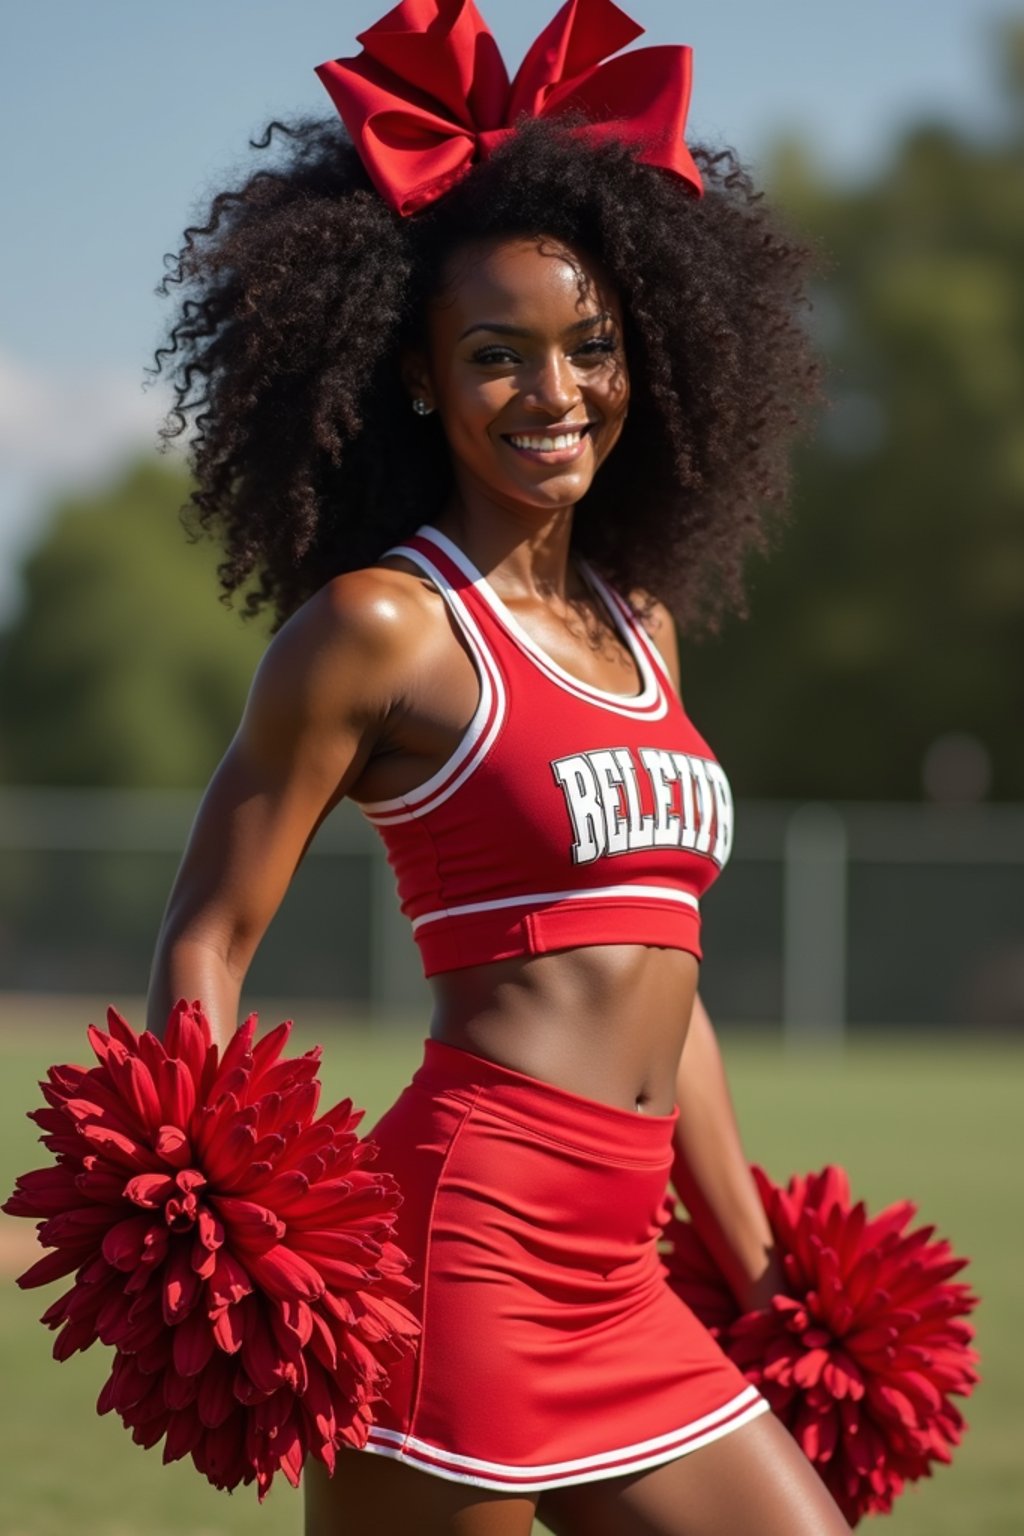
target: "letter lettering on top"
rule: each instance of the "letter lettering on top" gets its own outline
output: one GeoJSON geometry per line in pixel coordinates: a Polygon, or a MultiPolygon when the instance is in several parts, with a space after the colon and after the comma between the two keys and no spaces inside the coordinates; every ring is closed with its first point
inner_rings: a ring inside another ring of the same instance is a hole
{"type": "Polygon", "coordinates": [[[717,833],[715,844],[711,856],[720,867],[725,865],[730,856],[733,837],[734,811],[730,784],[724,771],[719,764],[708,761],[706,765],[706,773],[712,785],[714,796],[717,833]]]}
{"type": "Polygon", "coordinates": [[[694,848],[697,835],[697,820],[695,810],[693,778],[693,760],[687,755],[680,752],[673,752],[672,757],[676,767],[680,784],[680,794],[682,817],[682,828],[679,846],[688,849],[694,848]]]}
{"type": "Polygon", "coordinates": [[[713,800],[711,788],[706,771],[708,760],[698,757],[691,757],[690,762],[697,791],[698,807],[697,813],[698,833],[694,848],[696,852],[708,853],[711,841],[713,800]]]}
{"type": "Polygon", "coordinates": [[[628,821],[621,813],[620,788],[622,784],[621,770],[611,750],[593,750],[587,754],[596,777],[603,806],[607,833],[606,852],[611,855],[628,851],[628,821]]]}
{"type": "Polygon", "coordinates": [[[672,784],[677,775],[672,753],[654,748],[641,748],[640,757],[650,776],[653,790],[655,813],[654,846],[679,846],[680,834],[680,822],[678,816],[670,814],[673,799],[672,784]]]}
{"type": "Polygon", "coordinates": [[[556,780],[563,790],[574,830],[574,843],[571,851],[573,862],[579,864],[592,862],[606,852],[607,828],[598,782],[590,762],[585,754],[575,754],[552,762],[551,766],[556,780]]]}
{"type": "Polygon", "coordinates": [[[621,772],[628,810],[629,838],[629,849],[634,850],[652,847],[654,838],[654,815],[643,816],[635,765],[627,748],[616,748],[614,754],[621,772]]]}

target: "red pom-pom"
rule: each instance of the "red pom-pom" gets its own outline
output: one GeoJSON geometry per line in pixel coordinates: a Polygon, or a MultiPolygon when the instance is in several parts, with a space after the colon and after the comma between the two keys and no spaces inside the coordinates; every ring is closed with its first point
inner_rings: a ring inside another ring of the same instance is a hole
{"type": "Polygon", "coordinates": [[[3,1211],[38,1218],[39,1241],[54,1249],[17,1278],[24,1289],[76,1272],[75,1282],[40,1319],[59,1332],[52,1352],[59,1361],[99,1340],[115,1349],[113,1367],[96,1403],[100,1414],[116,1409],[138,1444],[152,1446],[165,1436],[164,1463],[186,1456],[220,1489],[255,1480],[261,1504],[278,1468],[295,1487],[308,1452],[333,1471],[338,1447],[363,1445],[391,1363],[414,1347],[419,1325],[402,1302],[414,1287],[404,1273],[409,1261],[391,1239],[400,1195],[392,1175],[367,1168],[377,1149],[354,1131],[363,1114],[347,1099],[318,1117],[320,1046],[295,1059],[282,1058],[291,1020],[254,1041],[257,1016],[251,1013],[220,1054],[201,1004],[178,1001],[162,1041],[152,1031],[138,1035],[114,1008],[107,1009],[109,1036],[91,1024],[87,1032],[99,1066],[54,1065],[40,1084],[48,1107],[30,1112],[57,1164],[20,1175],[3,1211]]]}
{"type": "Polygon", "coordinates": [[[887,1512],[906,1483],[930,1474],[934,1461],[948,1462],[965,1424],[950,1395],[968,1396],[977,1380],[972,1326],[962,1320],[979,1300],[966,1284],[951,1281],[968,1261],[953,1255],[947,1241],[933,1237],[933,1226],[906,1230],[917,1207],[904,1201],[869,1219],[863,1203],[851,1206],[846,1172],[832,1165],[780,1188],[758,1166],[752,1169],[786,1277],[789,1293],[776,1295],[769,1306],[740,1315],[734,1298],[691,1224],[673,1215],[666,1227],[668,1280],[788,1426],[852,1525],[868,1512],[887,1512]]]}

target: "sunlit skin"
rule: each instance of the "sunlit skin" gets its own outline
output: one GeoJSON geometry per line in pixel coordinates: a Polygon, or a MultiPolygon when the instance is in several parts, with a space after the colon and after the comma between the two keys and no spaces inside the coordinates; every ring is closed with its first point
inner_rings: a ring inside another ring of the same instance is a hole
{"type": "Polygon", "coordinates": [[[448,262],[445,287],[428,308],[428,353],[407,359],[405,373],[411,389],[437,410],[452,456],[461,508],[466,525],[506,513],[526,532],[539,527],[538,514],[563,513],[564,524],[621,435],[629,400],[629,383],[623,347],[621,307],[615,291],[594,263],[552,241],[520,240],[465,247],[448,262]],[[509,440],[514,434],[585,425],[580,454],[566,464],[521,452],[509,440]]]}
{"type": "MultiPolygon", "coordinates": [[[[343,797],[370,802],[406,792],[431,778],[455,752],[480,696],[476,670],[440,595],[411,562],[388,555],[369,568],[334,577],[280,628],[259,666],[239,729],[204,795],[157,937],[146,1024],[159,1034],[177,996],[202,997],[222,1045],[237,1025],[242,980],[317,826],[343,797]]],[[[406,388],[435,408],[422,430],[443,432],[452,458],[455,491],[436,522],[483,572],[535,642],[569,673],[613,694],[639,691],[635,664],[569,558],[573,511],[621,435],[630,396],[619,298],[587,253],[518,238],[484,243],[458,251],[426,316],[426,346],[401,360],[406,388]],[[570,453],[518,450],[509,437],[587,425],[583,442],[570,453]]],[[[433,977],[432,1035],[584,1096],[640,1112],[667,1113],[677,1101],[680,1190],[743,1307],[762,1304],[779,1283],[767,1228],[741,1145],[713,1029],[697,994],[698,962],[688,951],[613,943],[470,967],[433,977]]],[[[831,1536],[848,1529],[782,1423],[766,1413],[705,1448],[644,1473],[537,1494],[497,1493],[442,1479],[374,1455],[341,1451],[333,1478],[311,1457],[303,1470],[306,1536],[373,1530],[381,1536],[529,1536],[535,1512],[561,1536],[703,1536],[719,1530],[764,1536],[831,1536]]],[[[655,603],[649,627],[678,690],[679,676],[672,616],[655,603]]]]}
{"type": "MultiPolygon", "coordinates": [[[[571,606],[583,591],[568,555],[574,509],[621,436],[630,400],[619,297],[598,265],[581,252],[550,240],[520,239],[465,246],[448,262],[441,290],[427,311],[426,348],[404,359],[406,387],[435,411],[452,456],[456,490],[437,522],[484,572],[536,641],[570,671],[612,691],[632,695],[640,687],[634,664],[604,618],[599,632],[571,606]],[[582,428],[579,446],[552,452],[518,448],[513,439],[582,428]]],[[[696,990],[699,964],[689,952],[634,944],[606,944],[466,968],[433,979],[437,1004],[431,1034],[578,1092],[631,1108],[666,1114],[675,1102],[675,1074],[696,990]]],[[[465,697],[470,713],[478,695],[475,674],[465,697]]],[[[410,564],[392,556],[386,563],[415,572],[410,564]]]]}

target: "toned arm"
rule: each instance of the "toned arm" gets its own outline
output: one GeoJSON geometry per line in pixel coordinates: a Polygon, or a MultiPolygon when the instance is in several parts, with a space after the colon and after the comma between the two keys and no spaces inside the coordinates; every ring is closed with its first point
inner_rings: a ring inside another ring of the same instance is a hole
{"type": "Polygon", "coordinates": [[[784,1289],[783,1275],[773,1250],[773,1237],[743,1148],[717,1038],[709,1016],[698,993],[695,999],[677,1078],[677,1101],[681,1110],[676,1129],[672,1182],[696,1229],[743,1310],[766,1304],[775,1290],[784,1289]]]}
{"type": "Polygon", "coordinates": [[[320,822],[359,778],[380,736],[401,685],[406,616],[387,576],[362,570],[335,578],[290,618],[271,641],[257,669],[237,732],[204,793],[168,900],[156,945],[148,992],[147,1028],[162,1035],[170,1006],[181,996],[203,1000],[216,1038],[223,1044],[236,1028],[239,995],[250,962],[320,822]]]}
{"type": "MultiPolygon", "coordinates": [[[[743,1148],[720,1049],[710,1017],[698,992],[694,1001],[677,1077],[676,1099],[681,1111],[675,1134],[673,1183],[695,1226],[741,1306],[746,1309],[766,1304],[774,1290],[783,1288],[783,1276],[773,1249],[773,1239],[743,1148]]],[[[680,671],[675,625],[670,612],[659,603],[653,608],[650,632],[679,693],[680,671]]]]}

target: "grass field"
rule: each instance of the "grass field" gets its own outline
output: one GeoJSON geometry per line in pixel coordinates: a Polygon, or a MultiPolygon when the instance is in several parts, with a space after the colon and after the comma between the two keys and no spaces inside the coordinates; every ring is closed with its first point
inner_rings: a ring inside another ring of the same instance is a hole
{"type": "MultiPolygon", "coordinates": [[[[872,1212],[896,1198],[913,1197],[921,1215],[974,1261],[966,1273],[983,1300],[975,1315],[983,1381],[965,1407],[970,1427],[953,1465],[904,1493],[892,1517],[874,1525],[897,1536],[1017,1536],[1024,1528],[1024,1345],[1019,1320],[1024,1253],[1021,1090],[1024,1044],[965,1037],[954,1042],[925,1034],[859,1041],[839,1055],[795,1059],[775,1043],[736,1035],[720,1031],[748,1152],[777,1179],[833,1161],[843,1164],[872,1212]]],[[[0,1215],[6,1260],[0,1283],[0,1344],[6,1388],[0,1407],[0,1536],[300,1536],[302,1496],[279,1477],[262,1508],[251,1486],[229,1495],[212,1490],[187,1462],[164,1467],[158,1451],[137,1448],[115,1415],[97,1416],[94,1403],[110,1366],[101,1345],[60,1365],[51,1358],[53,1336],[37,1319],[68,1282],[22,1293],[11,1278],[33,1259],[34,1223],[0,1215]]],[[[36,1080],[51,1061],[92,1061],[83,1030],[89,1020],[103,1024],[101,1010],[27,1007],[0,998],[0,1198],[7,1198],[17,1173],[50,1162],[25,1111],[42,1103],[36,1080]]],[[[325,1045],[323,1107],[348,1094],[368,1109],[366,1125],[390,1101],[418,1060],[422,1030],[375,1031],[307,1016],[292,1038],[299,1051],[320,1039],[325,1045]]],[[[282,1014],[264,1010],[260,1029],[271,1028],[282,1014]]],[[[138,1028],[142,1015],[125,1009],[138,1028]]]]}

